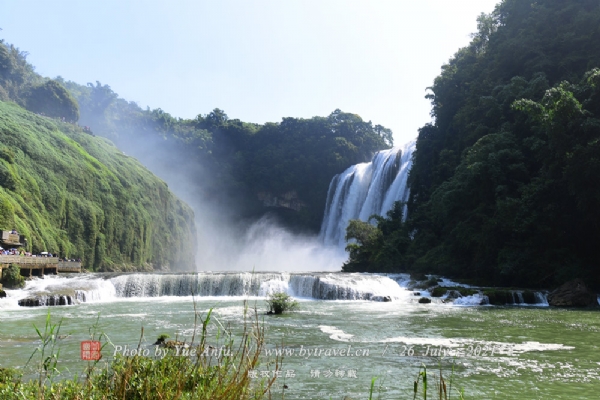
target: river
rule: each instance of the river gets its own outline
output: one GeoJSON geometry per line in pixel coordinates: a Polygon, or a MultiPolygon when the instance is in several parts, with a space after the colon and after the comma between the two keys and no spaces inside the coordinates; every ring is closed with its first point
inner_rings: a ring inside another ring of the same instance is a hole
{"type": "Polygon", "coordinates": [[[108,361],[121,350],[137,348],[143,327],[142,348],[154,355],[153,343],[161,333],[190,339],[194,328],[194,301],[197,310],[204,314],[213,309],[212,333],[216,333],[218,323],[239,333],[244,322],[245,305],[258,310],[260,322],[266,329],[265,363],[256,369],[257,376],[274,373],[266,362],[269,357],[266,352],[282,348],[286,354],[273,398],[298,399],[367,399],[372,379],[376,378],[374,399],[412,399],[413,383],[423,365],[427,367],[431,389],[431,374],[439,374],[440,367],[447,383],[452,380],[453,398],[458,398],[455,389],[464,390],[466,398],[491,399],[596,399],[600,390],[600,315],[597,310],[556,309],[546,306],[473,306],[467,297],[454,304],[435,299],[429,304],[421,304],[407,285],[408,277],[359,274],[316,273],[298,274],[241,274],[205,273],[183,275],[133,275],[111,276],[90,275],[73,278],[50,277],[30,282],[26,290],[9,292],[9,298],[0,300],[0,366],[23,368],[39,342],[34,325],[42,329],[49,311],[53,322],[60,322],[60,369],[66,377],[82,371],[87,362],[80,360],[80,343],[90,338],[90,329],[97,323],[96,332],[104,332],[112,343],[103,349],[103,360],[108,361]],[[77,288],[80,303],[72,306],[25,308],[16,305],[17,299],[35,291],[60,290],[77,288]],[[266,316],[265,293],[282,289],[299,298],[300,310],[279,316],[266,316]],[[391,302],[376,301],[383,296],[390,296],[391,302]]]}

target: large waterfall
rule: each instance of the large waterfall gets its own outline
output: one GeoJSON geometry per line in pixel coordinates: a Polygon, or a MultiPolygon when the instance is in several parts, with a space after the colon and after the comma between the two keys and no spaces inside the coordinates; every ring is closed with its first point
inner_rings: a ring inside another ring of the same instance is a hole
{"type": "Polygon", "coordinates": [[[345,248],[345,232],[350,219],[359,219],[365,221],[373,214],[384,215],[391,209],[395,201],[407,201],[409,193],[407,185],[408,173],[412,164],[412,156],[415,146],[415,142],[410,142],[402,147],[397,147],[379,152],[374,156],[371,162],[354,165],[342,173],[334,177],[330,185],[328,193],[325,213],[320,234],[324,244],[345,248]]]}

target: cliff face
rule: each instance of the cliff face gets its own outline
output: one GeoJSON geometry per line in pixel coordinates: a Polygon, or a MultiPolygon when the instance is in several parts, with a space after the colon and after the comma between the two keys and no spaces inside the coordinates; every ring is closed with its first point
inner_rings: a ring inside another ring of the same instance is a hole
{"type": "Polygon", "coordinates": [[[257,197],[264,207],[269,207],[282,208],[292,210],[297,212],[307,207],[306,203],[301,200],[298,195],[296,191],[289,191],[278,195],[268,192],[261,192],[257,193],[257,197]]]}
{"type": "Polygon", "coordinates": [[[171,193],[165,183],[153,175],[135,159],[125,155],[109,141],[92,135],[73,125],[28,112],[14,104],[0,102],[0,228],[17,230],[28,239],[27,248],[34,252],[48,251],[62,257],[81,258],[85,268],[96,270],[195,270],[196,235],[193,211],[171,193]]]}

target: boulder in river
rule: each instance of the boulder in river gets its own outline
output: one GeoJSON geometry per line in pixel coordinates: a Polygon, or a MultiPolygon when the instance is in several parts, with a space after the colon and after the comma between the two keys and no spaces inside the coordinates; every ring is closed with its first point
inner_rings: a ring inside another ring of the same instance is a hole
{"type": "Polygon", "coordinates": [[[564,284],[549,294],[548,299],[549,306],[572,307],[588,307],[597,304],[597,295],[589,290],[582,279],[574,279],[564,284]]]}

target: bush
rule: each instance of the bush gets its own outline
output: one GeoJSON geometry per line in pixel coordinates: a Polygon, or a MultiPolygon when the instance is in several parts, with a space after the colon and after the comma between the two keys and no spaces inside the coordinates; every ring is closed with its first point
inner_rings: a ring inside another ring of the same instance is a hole
{"type": "Polygon", "coordinates": [[[20,273],[20,269],[16,264],[11,264],[8,268],[4,269],[2,273],[2,283],[6,288],[13,289],[23,288],[25,285],[25,281],[24,277],[20,273]]]}
{"type": "Polygon", "coordinates": [[[79,118],[79,108],[76,101],[64,87],[58,82],[54,80],[49,80],[42,84],[34,86],[27,92],[26,99],[27,109],[37,113],[42,113],[50,117],[63,118],[67,121],[72,122],[76,122],[79,118]]]}
{"type": "Polygon", "coordinates": [[[299,307],[298,302],[286,293],[282,292],[270,293],[267,300],[267,302],[269,309],[268,313],[273,314],[282,314],[283,312],[296,310],[299,307]]]}
{"type": "MultiPolygon", "coordinates": [[[[260,400],[273,398],[271,390],[277,376],[273,371],[282,371],[282,357],[268,360],[268,364],[262,365],[261,355],[265,344],[265,328],[260,323],[255,309],[251,315],[244,309],[244,320],[241,335],[238,339],[228,328],[218,330],[218,335],[210,335],[212,308],[204,317],[196,312],[194,334],[190,342],[185,343],[185,349],[165,349],[161,357],[140,356],[141,347],[136,348],[137,356],[126,356],[119,354],[111,361],[88,364],[81,380],[78,373],[74,378],[56,380],[60,373],[57,369],[59,352],[57,339],[61,324],[53,324],[48,313],[45,328],[35,328],[41,343],[31,356],[39,355],[37,365],[33,365],[38,378],[26,380],[14,370],[0,368],[0,399],[92,400],[147,400],[170,399],[203,400],[260,400]],[[271,373],[269,377],[252,376],[260,366],[271,373]],[[210,348],[219,350],[215,354],[210,348]]],[[[98,340],[103,341],[102,350],[109,344],[105,335],[101,333],[98,340]]],[[[92,341],[97,333],[92,330],[92,341]]]]}

